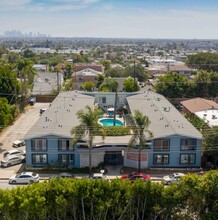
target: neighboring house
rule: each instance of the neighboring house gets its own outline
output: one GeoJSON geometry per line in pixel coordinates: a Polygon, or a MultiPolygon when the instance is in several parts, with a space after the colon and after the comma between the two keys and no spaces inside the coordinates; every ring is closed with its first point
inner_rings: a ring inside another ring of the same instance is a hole
{"type": "Polygon", "coordinates": [[[154,77],[155,75],[160,74],[166,74],[167,72],[167,66],[162,64],[152,64],[154,65],[149,65],[149,67],[145,67],[145,68],[148,73],[149,74],[154,77]]]}
{"type": "Polygon", "coordinates": [[[182,62],[178,62],[178,63],[169,66],[169,72],[174,72],[185,76],[189,76],[193,74],[193,72],[196,72],[196,69],[189,68],[186,64],[182,62]]]}
{"type": "Polygon", "coordinates": [[[48,72],[49,70],[49,65],[43,64],[35,64],[34,63],[33,68],[35,68],[37,72],[48,72]]]}
{"type": "Polygon", "coordinates": [[[153,77],[157,74],[165,74],[169,72],[173,72],[186,76],[190,77],[193,73],[194,72],[196,72],[196,69],[189,68],[184,62],[165,63],[161,63],[162,62],[158,63],[154,63],[145,68],[149,74],[153,76],[153,77]]]}
{"type": "Polygon", "coordinates": [[[62,73],[57,73],[51,72],[45,73],[47,72],[39,72],[34,76],[33,89],[31,93],[33,95],[43,95],[52,94],[59,89],[60,89],[64,82],[63,75],[62,73]]]}
{"type": "Polygon", "coordinates": [[[209,100],[201,98],[193,98],[195,99],[191,99],[181,102],[181,103],[183,107],[183,112],[186,113],[190,113],[194,114],[205,121],[210,127],[214,126],[218,126],[218,105],[216,102],[209,100]]]}
{"type": "Polygon", "coordinates": [[[75,90],[82,90],[82,85],[84,82],[91,81],[96,85],[97,83],[98,75],[99,75],[103,74],[104,70],[102,65],[77,65],[76,67],[75,65],[74,71],[72,75],[72,82],[73,80],[72,89],[75,90]]]}
{"type": "Polygon", "coordinates": [[[201,111],[212,109],[212,110],[214,109],[218,110],[218,103],[213,102],[215,101],[205,99],[203,98],[192,98],[194,99],[185,100],[187,101],[182,101],[181,103],[183,107],[183,112],[186,113],[195,113],[201,111]]]}
{"type": "MultiPolygon", "coordinates": [[[[195,127],[176,110],[174,106],[161,95],[150,91],[146,91],[142,93],[118,93],[118,106],[125,106],[129,114],[133,114],[135,110],[140,110],[143,114],[148,116],[151,122],[149,128],[153,133],[153,137],[148,139],[147,144],[148,148],[142,151],[142,159],[141,168],[197,168],[201,166],[201,145],[202,135],[195,127]]],[[[63,166],[68,165],[74,167],[86,167],[89,163],[88,149],[86,139],[81,140],[76,146],[72,146],[71,142],[72,138],[70,132],[73,127],[79,124],[76,113],[87,105],[103,107],[105,109],[113,105],[115,98],[115,93],[88,93],[76,91],[61,92],[52,103],[50,107],[42,114],[37,122],[28,132],[25,137],[26,149],[26,162],[27,166],[45,166],[50,165],[63,166]]],[[[92,153],[92,166],[96,166],[103,161],[106,165],[122,165],[138,168],[138,154],[137,149],[133,146],[130,150],[127,145],[132,135],[113,137],[107,136],[104,141],[98,136],[94,138],[92,153]]],[[[124,116],[124,124],[128,124],[128,120],[124,116]]]]}

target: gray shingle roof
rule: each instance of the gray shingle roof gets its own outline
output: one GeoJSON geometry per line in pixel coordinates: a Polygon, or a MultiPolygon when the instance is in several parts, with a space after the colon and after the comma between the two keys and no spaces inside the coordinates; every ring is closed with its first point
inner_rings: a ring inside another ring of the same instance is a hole
{"type": "Polygon", "coordinates": [[[88,96],[75,91],[66,92],[60,93],[52,103],[50,107],[46,109],[46,111],[41,115],[39,119],[30,130],[26,133],[25,139],[40,137],[48,135],[56,135],[62,137],[70,138],[71,136],[70,132],[73,127],[79,124],[76,114],[79,110],[83,109],[87,105],[94,106],[94,97],[88,96]]]}
{"type": "Polygon", "coordinates": [[[169,136],[174,135],[178,135],[190,137],[197,138],[201,139],[202,137],[201,133],[173,106],[166,98],[158,94],[151,91],[145,91],[144,93],[129,97],[127,97],[127,101],[130,109],[133,114],[135,110],[141,111],[144,115],[148,116],[151,122],[149,128],[153,133],[153,138],[157,138],[169,136]]]}
{"type": "MultiPolygon", "coordinates": [[[[154,138],[158,138],[177,135],[201,139],[202,137],[201,133],[163,96],[150,91],[146,91],[143,93],[127,97],[128,106],[133,114],[135,110],[141,111],[144,115],[148,116],[151,122],[149,128],[153,133],[154,138]]],[[[76,113],[87,105],[94,106],[95,97],[94,96],[85,95],[79,92],[73,91],[65,92],[59,94],[48,109],[44,112],[36,123],[28,132],[25,137],[25,139],[29,139],[51,135],[62,137],[71,138],[70,132],[73,127],[79,124],[76,113]]],[[[117,143],[121,144],[128,143],[130,136],[125,136],[123,137],[106,137],[104,143],[117,143]]],[[[102,143],[101,137],[96,137],[93,143],[102,143]]]]}

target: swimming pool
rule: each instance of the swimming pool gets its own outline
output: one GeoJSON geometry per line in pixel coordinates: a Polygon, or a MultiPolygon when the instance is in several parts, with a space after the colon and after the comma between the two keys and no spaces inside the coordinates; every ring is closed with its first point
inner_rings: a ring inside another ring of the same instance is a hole
{"type": "MultiPolygon", "coordinates": [[[[114,119],[108,118],[103,118],[105,119],[100,119],[99,122],[104,126],[113,126],[114,124],[114,119]]],[[[116,119],[115,127],[116,126],[123,126],[123,124],[120,120],[116,119]]]]}

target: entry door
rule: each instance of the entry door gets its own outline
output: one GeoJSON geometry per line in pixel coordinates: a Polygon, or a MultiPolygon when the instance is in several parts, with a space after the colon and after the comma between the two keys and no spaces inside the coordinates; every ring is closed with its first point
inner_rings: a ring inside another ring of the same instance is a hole
{"type": "Polygon", "coordinates": [[[123,165],[123,160],[122,151],[107,151],[105,152],[104,161],[105,165],[123,165]]]}

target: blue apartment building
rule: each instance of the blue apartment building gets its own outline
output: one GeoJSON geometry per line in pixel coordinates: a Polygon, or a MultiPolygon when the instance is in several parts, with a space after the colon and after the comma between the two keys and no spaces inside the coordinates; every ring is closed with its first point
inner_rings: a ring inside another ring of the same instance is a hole
{"type": "MultiPolygon", "coordinates": [[[[199,168],[201,165],[201,155],[202,135],[166,98],[152,91],[146,90],[147,91],[132,93],[118,93],[117,104],[117,109],[124,107],[128,114],[134,114],[135,109],[141,111],[144,115],[148,116],[151,123],[148,129],[153,132],[153,137],[148,139],[146,148],[142,151],[141,164],[141,168],[199,168]]],[[[91,93],[74,91],[60,93],[25,136],[26,148],[26,165],[30,167],[41,167],[50,165],[57,166],[84,167],[88,166],[89,162],[87,143],[85,138],[74,146],[71,143],[72,140],[71,129],[75,126],[79,124],[76,113],[87,105],[104,109],[114,107],[115,99],[115,93],[91,93]]],[[[106,165],[123,165],[129,167],[138,167],[138,152],[136,147],[129,148],[128,145],[131,135],[114,137],[107,136],[104,141],[99,136],[95,137],[92,148],[92,165],[96,166],[103,161],[106,165]]],[[[124,116],[122,120],[127,124],[124,116]]]]}

